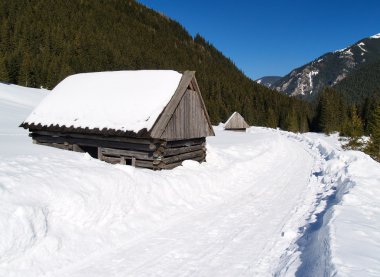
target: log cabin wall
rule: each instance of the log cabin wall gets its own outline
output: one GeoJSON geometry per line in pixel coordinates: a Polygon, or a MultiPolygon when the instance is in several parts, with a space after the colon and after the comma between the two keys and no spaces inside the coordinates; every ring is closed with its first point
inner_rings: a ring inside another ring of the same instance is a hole
{"type": "Polygon", "coordinates": [[[160,140],[145,138],[144,139],[123,137],[108,137],[80,134],[64,134],[52,132],[32,132],[31,135],[35,143],[42,145],[51,146],[56,148],[79,152],[87,152],[93,157],[109,163],[131,165],[137,167],[147,168],[155,170],[166,169],[171,169],[179,165],[185,160],[194,160],[200,162],[205,161],[206,153],[205,142],[205,138],[171,141],[160,140]]]}

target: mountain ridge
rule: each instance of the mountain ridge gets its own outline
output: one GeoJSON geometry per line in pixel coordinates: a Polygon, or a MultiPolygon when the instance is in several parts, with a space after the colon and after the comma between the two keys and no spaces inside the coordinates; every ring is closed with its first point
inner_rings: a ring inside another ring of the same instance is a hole
{"type": "Polygon", "coordinates": [[[364,38],[345,48],[331,52],[326,53],[306,64],[293,70],[285,76],[270,86],[271,88],[284,93],[290,96],[296,96],[308,99],[314,99],[323,88],[327,86],[334,86],[344,79],[361,66],[380,60],[380,33],[370,37],[364,38]]]}
{"type": "Polygon", "coordinates": [[[258,79],[254,81],[256,81],[256,82],[269,88],[276,82],[283,77],[281,76],[264,76],[258,79]]]}

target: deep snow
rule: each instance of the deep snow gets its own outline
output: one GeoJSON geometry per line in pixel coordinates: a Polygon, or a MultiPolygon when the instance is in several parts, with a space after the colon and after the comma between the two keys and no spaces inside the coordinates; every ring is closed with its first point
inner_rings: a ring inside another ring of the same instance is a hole
{"type": "Polygon", "coordinates": [[[82,154],[32,144],[25,131],[17,127],[46,93],[36,90],[24,95],[28,89],[12,86],[13,92],[5,85],[0,85],[0,276],[249,276],[293,276],[305,261],[298,243],[307,228],[326,207],[326,198],[336,192],[341,202],[327,210],[331,217],[317,232],[325,241],[327,251],[310,251],[313,259],[327,258],[330,273],[340,276],[375,276],[380,274],[379,261],[380,245],[379,224],[380,220],[379,165],[361,152],[342,152],[336,136],[327,137],[317,134],[294,134],[266,128],[251,128],[245,133],[224,132],[222,126],[216,127],[216,136],[207,139],[207,164],[188,161],[181,167],[168,171],[154,171],[104,163],[82,154]]]}

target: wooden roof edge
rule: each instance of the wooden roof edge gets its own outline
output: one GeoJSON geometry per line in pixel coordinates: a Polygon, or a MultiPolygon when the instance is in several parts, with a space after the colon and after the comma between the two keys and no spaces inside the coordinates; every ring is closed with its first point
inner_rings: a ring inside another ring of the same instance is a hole
{"type": "Polygon", "coordinates": [[[237,114],[240,114],[236,111],[234,111],[231,115],[226,121],[225,124],[228,124],[231,119],[237,114]]]}
{"type": "Polygon", "coordinates": [[[191,81],[195,76],[195,71],[185,71],[174,94],[154,124],[150,131],[151,138],[161,138],[162,135],[172,116],[180,102],[191,81]]]}
{"type": "Polygon", "coordinates": [[[210,118],[205,104],[199,87],[196,79],[194,75],[193,81],[194,79],[194,83],[193,85],[195,86],[196,90],[198,93],[200,97],[201,103],[203,107],[204,113],[207,121],[209,125],[209,126],[212,136],[215,136],[215,132],[214,132],[210,118]]]}
{"type": "Polygon", "coordinates": [[[97,128],[81,127],[77,127],[62,125],[55,124],[45,125],[30,123],[23,122],[19,127],[21,127],[25,129],[29,129],[30,132],[42,131],[55,132],[62,132],[84,134],[92,135],[113,136],[127,137],[146,138],[150,138],[149,134],[146,128],[144,128],[136,132],[129,130],[120,130],[109,128],[103,128],[101,129],[97,128]]]}

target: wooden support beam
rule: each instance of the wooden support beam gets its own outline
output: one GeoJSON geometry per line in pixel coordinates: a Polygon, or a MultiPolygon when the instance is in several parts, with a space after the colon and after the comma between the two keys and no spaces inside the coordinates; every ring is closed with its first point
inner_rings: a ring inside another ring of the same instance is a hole
{"type": "Polygon", "coordinates": [[[62,143],[49,143],[37,141],[35,143],[39,145],[48,146],[60,149],[67,150],[72,150],[72,146],[70,145],[66,145],[62,143]]]}
{"type": "MultiPolygon", "coordinates": [[[[167,164],[162,163],[157,166],[158,168],[163,169],[172,169],[181,165],[182,165],[183,161],[178,161],[180,162],[176,162],[167,164]]],[[[205,161],[205,155],[203,156],[201,156],[190,159],[188,160],[192,160],[197,161],[201,163],[201,162],[205,161]]]]}
{"type": "Polygon", "coordinates": [[[101,147],[113,148],[128,149],[140,151],[153,151],[156,147],[156,145],[146,144],[139,144],[123,142],[112,141],[108,141],[89,139],[76,138],[66,137],[56,137],[44,136],[33,134],[32,137],[39,142],[50,143],[64,143],[82,145],[86,146],[101,147]]]}
{"type": "Polygon", "coordinates": [[[98,147],[98,154],[97,155],[99,160],[102,160],[103,155],[102,152],[102,148],[100,147],[98,147]]]}
{"type": "Polygon", "coordinates": [[[102,161],[103,161],[113,164],[119,164],[121,162],[121,158],[120,157],[116,157],[102,156],[102,161]]]}
{"type": "Polygon", "coordinates": [[[135,167],[141,167],[146,168],[155,169],[155,166],[154,166],[152,161],[145,161],[136,159],[135,162],[135,167]]]}
{"type": "Polygon", "coordinates": [[[120,164],[125,165],[127,164],[126,161],[125,157],[120,157],[120,164]]]}
{"type": "Polygon", "coordinates": [[[147,160],[153,160],[153,152],[145,152],[120,149],[108,148],[103,147],[105,148],[101,148],[101,153],[108,156],[119,156],[135,157],[136,159],[147,160]]]}
{"type": "Polygon", "coordinates": [[[164,141],[158,139],[144,138],[125,137],[119,136],[111,136],[99,135],[89,134],[69,133],[65,133],[50,131],[35,131],[32,133],[39,135],[45,136],[62,137],[70,137],[75,138],[92,139],[96,140],[113,141],[124,142],[140,144],[159,144],[164,141]]]}
{"type": "Polygon", "coordinates": [[[206,141],[205,138],[196,138],[194,139],[184,140],[180,140],[170,141],[166,142],[165,147],[166,148],[171,148],[188,146],[197,145],[204,143],[206,141]]]}
{"type": "Polygon", "coordinates": [[[173,156],[161,159],[161,162],[165,164],[175,163],[178,162],[183,161],[187,159],[192,159],[197,157],[201,157],[205,155],[205,154],[204,150],[199,150],[191,152],[190,152],[173,156]]]}

